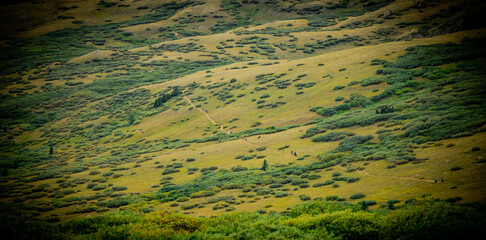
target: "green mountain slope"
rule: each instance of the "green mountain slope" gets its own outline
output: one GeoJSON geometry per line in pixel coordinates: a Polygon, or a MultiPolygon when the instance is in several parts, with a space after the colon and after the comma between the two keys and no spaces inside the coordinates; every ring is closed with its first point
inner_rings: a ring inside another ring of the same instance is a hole
{"type": "MultiPolygon", "coordinates": [[[[41,236],[65,238],[70,234],[88,238],[149,238],[153,237],[210,238],[216,237],[245,238],[374,238],[378,236],[415,238],[418,230],[437,228],[442,220],[447,227],[431,238],[446,236],[461,220],[464,227],[454,235],[477,231],[475,224],[485,220],[479,205],[485,202],[484,185],[485,114],[484,29],[481,13],[485,5],[481,1],[347,0],[333,1],[226,0],[216,1],[28,1],[0,6],[4,20],[0,59],[0,114],[2,129],[0,152],[2,213],[9,224],[4,229],[13,229],[35,215],[30,234],[50,228],[41,236]],[[430,211],[431,222],[410,218],[417,211],[430,211]],[[248,235],[244,228],[259,228],[257,222],[266,229],[248,235]],[[347,228],[361,221],[366,223],[353,232],[347,228]],[[25,13],[27,7],[44,10],[25,13]],[[462,221],[467,214],[472,214],[468,221],[462,221]],[[212,220],[199,217],[218,216],[212,220]],[[447,220],[456,215],[457,221],[447,220]]],[[[8,230],[20,239],[21,233],[8,230]]]]}

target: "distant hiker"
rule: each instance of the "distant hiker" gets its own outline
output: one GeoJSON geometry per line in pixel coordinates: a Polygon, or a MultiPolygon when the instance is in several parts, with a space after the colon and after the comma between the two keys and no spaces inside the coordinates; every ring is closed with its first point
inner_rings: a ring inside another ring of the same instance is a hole
{"type": "Polygon", "coordinates": [[[295,152],[294,151],[294,156],[297,157],[297,153],[295,152]]]}
{"type": "Polygon", "coordinates": [[[291,155],[294,155],[294,153],[295,152],[291,151],[291,155]]]}
{"type": "Polygon", "coordinates": [[[259,135],[257,139],[260,139],[260,137],[259,135]]]}
{"type": "Polygon", "coordinates": [[[206,113],[208,113],[208,110],[205,110],[206,113]]]}
{"type": "Polygon", "coordinates": [[[441,181],[443,184],[444,182],[444,178],[442,176],[441,181]]]}
{"type": "Polygon", "coordinates": [[[437,183],[438,179],[436,178],[435,177],[434,182],[437,183]]]}

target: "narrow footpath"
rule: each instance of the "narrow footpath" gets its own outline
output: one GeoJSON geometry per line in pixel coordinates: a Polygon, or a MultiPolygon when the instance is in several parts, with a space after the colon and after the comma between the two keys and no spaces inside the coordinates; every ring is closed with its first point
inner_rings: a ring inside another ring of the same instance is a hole
{"type": "MultiPolygon", "coordinates": [[[[355,172],[357,172],[364,175],[373,177],[390,178],[405,179],[409,180],[413,180],[427,182],[434,182],[434,180],[424,179],[413,177],[409,177],[395,176],[377,175],[371,174],[363,170],[359,170],[355,172]]],[[[346,169],[340,166],[336,166],[339,168],[343,170],[347,170],[346,169]]]]}
{"type": "MultiPolygon", "coordinates": [[[[194,103],[186,96],[184,96],[184,99],[195,109],[196,109],[205,115],[207,119],[213,123],[214,125],[218,125],[220,126],[220,130],[228,134],[232,133],[229,131],[225,131],[222,124],[218,124],[217,122],[212,119],[208,112],[200,108],[196,107],[194,103]]],[[[249,141],[245,138],[240,140],[242,141],[246,144],[257,147],[263,147],[256,144],[248,142],[249,141]]],[[[267,147],[267,149],[276,153],[283,154],[283,152],[275,150],[269,149],[267,147]]]]}

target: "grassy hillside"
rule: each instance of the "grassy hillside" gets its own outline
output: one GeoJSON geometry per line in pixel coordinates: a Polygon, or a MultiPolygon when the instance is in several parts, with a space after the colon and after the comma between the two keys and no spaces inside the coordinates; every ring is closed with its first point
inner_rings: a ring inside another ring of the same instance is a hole
{"type": "Polygon", "coordinates": [[[10,232],[17,238],[40,236],[44,238],[231,238],[376,239],[417,238],[418,232],[441,229],[424,238],[432,239],[476,232],[484,222],[485,152],[485,30],[481,15],[486,6],[480,1],[416,0],[376,0],[282,1],[278,0],[128,1],[27,1],[0,5],[2,19],[0,56],[0,167],[1,211],[6,223],[2,230],[10,232]],[[418,212],[427,212],[423,219],[412,217],[418,212]],[[29,231],[17,231],[25,223],[29,231]]]}

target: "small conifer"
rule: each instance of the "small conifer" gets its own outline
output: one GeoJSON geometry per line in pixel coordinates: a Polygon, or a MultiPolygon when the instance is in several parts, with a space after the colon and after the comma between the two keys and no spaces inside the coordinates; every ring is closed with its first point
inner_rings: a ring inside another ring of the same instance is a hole
{"type": "Polygon", "coordinates": [[[266,160],[265,161],[264,159],[263,164],[261,168],[261,170],[266,171],[268,167],[268,164],[266,160]]]}

